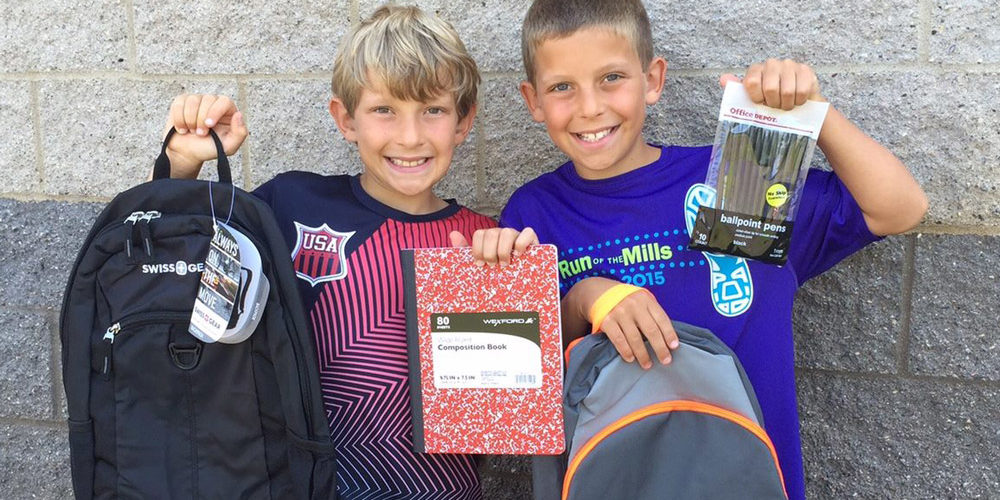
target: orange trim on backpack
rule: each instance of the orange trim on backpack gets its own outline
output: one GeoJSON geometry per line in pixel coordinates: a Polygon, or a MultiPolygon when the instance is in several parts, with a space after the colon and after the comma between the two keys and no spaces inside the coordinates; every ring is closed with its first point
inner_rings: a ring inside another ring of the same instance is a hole
{"type": "Polygon", "coordinates": [[[647,417],[659,414],[677,411],[686,411],[707,414],[733,422],[751,432],[767,446],[777,469],[784,494],[787,499],[783,476],[776,451],[767,434],[759,425],[742,415],[713,405],[694,401],[676,400],[656,404],[645,407],[629,414],[610,424],[595,435],[583,446],[570,463],[565,475],[562,493],[562,499],[567,500],[569,495],[569,487],[576,470],[589,453],[603,440],[613,433],[630,424],[647,417]]]}
{"type": "Polygon", "coordinates": [[[587,337],[585,335],[575,339],[569,343],[564,352],[565,362],[568,366],[569,363],[570,355],[571,350],[585,338],[587,337]]]}

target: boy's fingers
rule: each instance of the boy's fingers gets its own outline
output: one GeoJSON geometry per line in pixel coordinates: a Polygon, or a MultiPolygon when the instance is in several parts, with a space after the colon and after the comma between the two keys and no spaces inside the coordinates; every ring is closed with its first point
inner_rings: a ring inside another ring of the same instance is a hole
{"type": "Polygon", "coordinates": [[[801,93],[801,102],[797,101],[796,104],[801,105],[807,100],[823,100],[820,92],[818,79],[814,71],[808,66],[804,64],[799,64],[797,70],[797,84],[805,89],[801,93]]]}
{"type": "Polygon", "coordinates": [[[483,231],[482,252],[482,258],[488,266],[492,266],[498,262],[498,255],[497,255],[499,236],[499,231],[492,229],[483,231]]]}
{"type": "Polygon", "coordinates": [[[483,266],[485,263],[483,259],[483,251],[485,230],[480,229],[475,231],[473,234],[472,248],[474,263],[478,266],[483,266]]]}
{"type": "Polygon", "coordinates": [[[780,108],[786,110],[790,110],[795,106],[799,94],[802,90],[797,80],[796,63],[786,59],[781,65],[780,88],[780,108]]]}
{"type": "Polygon", "coordinates": [[[185,99],[183,113],[183,122],[185,127],[189,132],[197,129],[197,116],[201,101],[201,95],[189,94],[184,97],[185,99]]]}
{"type": "Polygon", "coordinates": [[[520,255],[525,252],[530,245],[536,245],[540,243],[537,236],[533,229],[529,227],[525,227],[517,236],[514,246],[514,255],[520,255]]]}
{"type": "Polygon", "coordinates": [[[663,364],[668,364],[671,358],[670,351],[667,345],[664,334],[655,320],[650,316],[640,318],[639,327],[644,337],[647,339],[657,358],[663,364]]]}
{"type": "Polygon", "coordinates": [[[761,77],[761,91],[763,95],[763,101],[767,106],[776,108],[780,107],[780,82],[781,74],[780,63],[773,59],[769,59],[765,64],[761,77]]]}
{"type": "Polygon", "coordinates": [[[679,339],[671,321],[667,315],[657,303],[656,307],[651,307],[649,311],[651,317],[655,320],[668,348],[672,350],[678,348],[680,344],[679,339]]]}
{"type": "Polygon", "coordinates": [[[220,136],[225,152],[229,155],[234,154],[239,148],[247,137],[249,133],[243,121],[242,113],[238,111],[232,115],[229,132],[220,136]]]}
{"type": "Polygon", "coordinates": [[[719,81],[720,86],[724,89],[729,82],[740,82],[739,78],[733,74],[728,73],[720,76],[719,81]]]}
{"type": "Polygon", "coordinates": [[[204,117],[204,123],[206,127],[211,128],[222,121],[224,117],[232,115],[237,111],[235,104],[231,99],[226,96],[218,96],[208,109],[204,117]]]}
{"type": "Polygon", "coordinates": [[[458,231],[451,231],[449,234],[450,243],[452,247],[468,247],[469,243],[462,233],[458,231]]]}
{"type": "Polygon", "coordinates": [[[630,322],[626,322],[621,325],[622,332],[636,360],[643,369],[647,369],[651,368],[652,364],[641,333],[634,323],[630,322]]]}
{"type": "Polygon", "coordinates": [[[619,326],[613,321],[605,321],[601,326],[602,330],[615,347],[621,357],[627,362],[631,363],[635,359],[631,348],[619,326]]]}
{"type": "Polygon", "coordinates": [[[208,127],[205,123],[210,107],[217,101],[216,96],[204,95],[199,103],[196,130],[196,134],[201,135],[208,135],[208,127]]]}
{"type": "Polygon", "coordinates": [[[184,95],[179,95],[171,103],[168,115],[168,131],[170,127],[176,128],[178,134],[186,134],[188,130],[187,130],[184,119],[184,107],[186,96],[184,95]]]}
{"type": "Polygon", "coordinates": [[[762,75],[764,67],[760,64],[754,64],[749,67],[743,80],[743,83],[747,91],[749,96],[753,102],[759,103],[764,101],[764,97],[761,86],[762,75]]]}
{"type": "Polygon", "coordinates": [[[497,256],[499,263],[502,267],[507,265],[510,263],[511,255],[517,240],[519,233],[518,231],[511,228],[504,228],[500,230],[498,237],[497,256]]]}

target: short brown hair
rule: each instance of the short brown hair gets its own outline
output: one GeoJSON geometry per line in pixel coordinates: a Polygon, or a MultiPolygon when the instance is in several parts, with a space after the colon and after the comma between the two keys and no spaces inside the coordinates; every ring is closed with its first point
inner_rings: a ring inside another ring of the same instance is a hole
{"type": "Polygon", "coordinates": [[[371,79],[378,79],[394,97],[407,100],[426,101],[444,92],[454,93],[459,118],[464,118],[476,103],[480,76],[475,62],[468,53],[458,34],[449,23],[414,6],[385,5],[376,10],[372,15],[353,28],[343,41],[335,61],[331,85],[333,94],[342,100],[349,113],[354,114],[362,89],[376,84],[371,79]]]}
{"type": "Polygon", "coordinates": [[[522,57],[528,82],[534,82],[535,72],[534,63],[536,50],[545,41],[569,36],[583,28],[607,28],[631,41],[644,68],[648,67],[654,56],[650,22],[641,0],[535,0],[526,15],[522,27],[522,57]]]}

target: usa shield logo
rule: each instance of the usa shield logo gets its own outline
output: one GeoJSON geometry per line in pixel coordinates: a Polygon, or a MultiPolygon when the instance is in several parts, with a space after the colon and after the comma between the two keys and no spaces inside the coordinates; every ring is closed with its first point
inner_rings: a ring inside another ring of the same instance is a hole
{"type": "Polygon", "coordinates": [[[356,232],[338,232],[333,230],[325,224],[318,227],[309,227],[296,221],[297,242],[291,255],[294,268],[298,277],[305,280],[314,286],[322,282],[337,280],[346,276],[347,272],[345,250],[347,242],[356,232]]]}

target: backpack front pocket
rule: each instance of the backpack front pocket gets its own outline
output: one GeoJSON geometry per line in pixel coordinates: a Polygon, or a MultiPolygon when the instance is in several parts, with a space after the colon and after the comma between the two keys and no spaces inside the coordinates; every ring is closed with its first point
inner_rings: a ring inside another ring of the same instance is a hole
{"type": "Polygon", "coordinates": [[[115,407],[115,450],[118,472],[116,489],[119,496],[133,498],[263,498],[268,497],[266,461],[263,434],[258,418],[247,418],[259,414],[252,366],[250,342],[232,345],[202,343],[187,332],[190,313],[144,313],[121,321],[104,336],[105,359],[98,365],[105,369],[105,376],[113,380],[115,407]]]}

